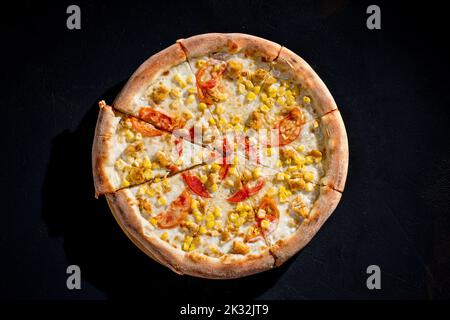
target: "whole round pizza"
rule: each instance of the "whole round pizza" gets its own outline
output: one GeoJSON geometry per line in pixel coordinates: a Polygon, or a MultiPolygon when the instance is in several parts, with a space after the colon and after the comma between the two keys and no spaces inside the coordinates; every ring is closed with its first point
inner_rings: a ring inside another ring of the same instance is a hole
{"type": "Polygon", "coordinates": [[[96,196],[104,195],[117,221],[129,238],[146,254],[177,273],[209,278],[236,278],[268,270],[282,264],[307,244],[337,206],[344,188],[348,164],[348,144],[344,125],[334,100],[323,82],[306,62],[288,49],[268,40],[245,34],[225,34],[211,33],[180,40],[146,60],[131,77],[111,106],[101,101],[92,154],[93,170],[96,196]]]}

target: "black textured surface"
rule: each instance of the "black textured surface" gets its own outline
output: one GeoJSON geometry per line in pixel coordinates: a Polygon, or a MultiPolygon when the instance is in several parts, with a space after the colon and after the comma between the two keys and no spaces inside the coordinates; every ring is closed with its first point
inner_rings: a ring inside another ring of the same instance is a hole
{"type": "Polygon", "coordinates": [[[410,8],[411,3],[397,8],[382,4],[382,30],[370,31],[365,26],[367,4],[344,1],[269,2],[249,1],[183,2],[177,5],[164,1],[157,4],[126,2],[119,4],[78,1],[82,12],[82,30],[70,31],[65,28],[67,1],[56,4],[21,4],[2,12],[2,135],[1,171],[2,219],[0,226],[0,298],[60,298],[75,299],[140,297],[148,300],[228,298],[303,299],[356,298],[360,299],[401,298],[448,298],[450,294],[450,236],[449,199],[450,157],[448,137],[449,110],[449,51],[445,47],[446,22],[443,8],[428,6],[410,8]],[[303,251],[279,269],[240,280],[212,281],[178,276],[150,260],[131,243],[116,224],[104,199],[94,200],[90,154],[97,112],[96,102],[101,98],[111,101],[129,76],[143,60],[183,37],[212,31],[249,33],[275,41],[298,53],[313,66],[332,92],[341,110],[349,136],[350,164],[347,186],[339,207],[313,240],[303,251]],[[78,264],[82,271],[82,291],[66,290],[66,266],[78,264]],[[382,272],[382,290],[370,291],[366,288],[366,267],[373,264],[379,265],[382,272]]]}

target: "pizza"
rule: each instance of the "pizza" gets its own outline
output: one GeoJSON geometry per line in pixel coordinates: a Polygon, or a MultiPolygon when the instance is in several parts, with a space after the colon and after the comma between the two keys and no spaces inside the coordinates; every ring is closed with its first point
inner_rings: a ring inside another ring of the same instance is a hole
{"type": "Polygon", "coordinates": [[[116,220],[128,237],[147,255],[177,273],[207,278],[224,279],[241,277],[269,270],[282,264],[305,246],[314,236],[337,206],[344,190],[348,166],[348,142],[343,120],[333,98],[323,82],[308,64],[295,53],[273,42],[250,35],[210,33],[181,40],[146,60],[134,73],[110,106],[101,100],[92,153],[93,173],[96,198],[104,195],[116,220]]]}

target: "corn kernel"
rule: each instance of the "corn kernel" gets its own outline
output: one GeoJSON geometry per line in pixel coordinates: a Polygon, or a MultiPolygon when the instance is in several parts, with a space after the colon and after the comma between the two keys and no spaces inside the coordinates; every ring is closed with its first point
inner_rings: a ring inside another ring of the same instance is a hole
{"type": "Polygon", "coordinates": [[[201,174],[199,178],[202,183],[206,183],[206,182],[208,178],[206,175],[202,174],[201,174]]]}
{"type": "Polygon", "coordinates": [[[248,92],[246,98],[250,101],[252,101],[256,99],[256,94],[253,92],[248,92]]]}
{"type": "Polygon", "coordinates": [[[263,104],[260,106],[260,110],[264,113],[266,113],[270,111],[270,107],[265,104],[263,104]]]}
{"type": "Polygon", "coordinates": [[[233,253],[240,254],[247,254],[250,250],[249,246],[242,242],[238,241],[234,241],[233,244],[233,248],[232,246],[233,253]]]}
{"type": "Polygon", "coordinates": [[[277,92],[277,89],[275,85],[271,85],[267,90],[268,92],[268,96],[271,97],[275,97],[277,92]]]}
{"type": "Polygon", "coordinates": [[[309,183],[306,183],[305,188],[306,191],[310,192],[314,190],[314,186],[311,182],[307,182],[309,183]]]}
{"type": "Polygon", "coordinates": [[[147,188],[147,192],[146,192],[148,196],[152,197],[155,196],[155,190],[151,188],[147,188]]]}
{"type": "Polygon", "coordinates": [[[243,82],[245,86],[247,89],[248,90],[252,90],[254,87],[253,83],[249,80],[244,80],[243,82]]]}
{"type": "Polygon", "coordinates": [[[253,170],[252,174],[254,179],[255,178],[256,179],[260,177],[261,175],[261,169],[258,167],[257,167],[253,170]]]}
{"type": "Polygon", "coordinates": [[[229,219],[230,217],[230,221],[234,222],[238,220],[237,219],[239,218],[239,215],[235,213],[231,213],[229,219]]]}
{"type": "Polygon", "coordinates": [[[278,167],[282,167],[282,164],[281,160],[277,160],[276,166],[278,167]]]}
{"type": "Polygon", "coordinates": [[[151,169],[146,169],[144,172],[144,176],[145,180],[148,180],[152,178],[153,173],[151,169]]]}
{"type": "Polygon", "coordinates": [[[224,109],[222,105],[219,105],[215,108],[214,113],[218,115],[223,114],[224,110],[224,109]]]}
{"type": "Polygon", "coordinates": [[[257,217],[260,219],[264,219],[266,215],[266,211],[262,209],[259,209],[257,213],[257,217]]]}
{"type": "Polygon", "coordinates": [[[196,210],[193,210],[193,214],[195,219],[197,222],[201,222],[204,218],[204,217],[198,209],[194,209],[196,210]]]}
{"type": "Polygon", "coordinates": [[[192,84],[193,82],[193,77],[194,76],[190,75],[186,78],[186,82],[189,84],[192,84]]]}
{"type": "Polygon", "coordinates": [[[192,199],[191,204],[191,209],[193,210],[198,209],[199,201],[195,199],[192,199]]]}
{"type": "Polygon", "coordinates": [[[242,226],[245,222],[246,221],[245,218],[241,217],[239,217],[234,223],[236,227],[238,227],[242,226]]]}
{"type": "Polygon", "coordinates": [[[215,119],[214,118],[210,118],[208,121],[209,124],[211,125],[215,125],[216,123],[215,119]]]}
{"type": "Polygon", "coordinates": [[[277,188],[273,187],[271,187],[267,192],[267,193],[269,196],[273,196],[277,194],[278,192],[277,188]]]}
{"type": "Polygon", "coordinates": [[[201,235],[206,234],[207,230],[208,229],[204,226],[202,226],[199,228],[199,232],[201,235]]]}
{"type": "Polygon", "coordinates": [[[204,112],[206,110],[207,106],[204,102],[200,102],[198,106],[198,109],[202,112],[204,112]]]}
{"type": "Polygon", "coordinates": [[[319,127],[319,123],[316,119],[313,123],[313,129],[317,129],[319,127]]]}
{"type": "Polygon", "coordinates": [[[165,197],[162,196],[158,198],[158,203],[161,205],[166,205],[167,203],[167,201],[165,197]]]}
{"type": "Polygon", "coordinates": [[[222,221],[220,220],[216,220],[214,223],[214,229],[219,230],[223,227],[222,221]]]}
{"type": "Polygon", "coordinates": [[[303,97],[303,102],[309,104],[311,101],[310,97],[306,96],[303,97]]]}
{"type": "Polygon", "coordinates": [[[196,67],[199,68],[203,67],[205,65],[206,61],[204,60],[198,60],[196,63],[196,67]]]}
{"type": "Polygon", "coordinates": [[[214,227],[215,221],[213,220],[207,220],[206,223],[206,228],[208,229],[212,229],[214,227]]]}
{"type": "Polygon", "coordinates": [[[213,192],[217,192],[218,191],[218,187],[216,183],[214,183],[211,187],[211,191],[213,192]]]}
{"type": "Polygon", "coordinates": [[[306,158],[305,156],[305,164],[306,164],[308,165],[313,163],[314,161],[312,157],[311,156],[307,156],[306,158]]]}
{"type": "Polygon", "coordinates": [[[280,172],[276,174],[276,177],[278,181],[283,181],[285,176],[284,177],[284,173],[280,172]]]}
{"type": "Polygon", "coordinates": [[[153,226],[157,226],[157,219],[153,217],[149,219],[149,221],[153,226]]]}
{"type": "Polygon", "coordinates": [[[236,125],[240,123],[241,119],[239,116],[236,115],[232,117],[231,120],[231,124],[236,125]]]}
{"type": "Polygon", "coordinates": [[[122,182],[122,187],[126,187],[130,186],[130,182],[126,179],[125,178],[122,182]]]}
{"type": "Polygon", "coordinates": [[[253,91],[255,94],[259,94],[261,89],[261,87],[259,86],[254,86],[253,91]]]}
{"type": "Polygon", "coordinates": [[[187,104],[185,105],[189,105],[192,104],[195,100],[195,96],[192,94],[190,94],[187,98],[185,103],[187,104]]]}
{"type": "Polygon", "coordinates": [[[194,95],[197,93],[197,88],[195,87],[191,87],[187,90],[189,94],[194,95]]]}
{"type": "Polygon", "coordinates": [[[261,222],[261,227],[266,230],[268,230],[270,226],[270,221],[266,219],[263,219],[261,222]]]}
{"type": "Polygon", "coordinates": [[[238,86],[238,90],[239,94],[244,94],[246,89],[245,85],[241,83],[239,83],[238,86]]]}
{"type": "Polygon", "coordinates": [[[167,231],[160,235],[161,240],[166,241],[168,239],[169,235],[167,231]]]}
{"type": "Polygon", "coordinates": [[[179,74],[176,74],[174,77],[174,79],[181,88],[185,88],[187,84],[186,83],[181,77],[179,74]]]}
{"type": "Polygon", "coordinates": [[[305,181],[310,182],[314,180],[314,174],[312,172],[306,171],[303,173],[303,177],[305,181]]]}
{"type": "Polygon", "coordinates": [[[214,215],[217,219],[218,218],[222,216],[221,209],[217,207],[215,207],[214,210],[214,215]]]}
{"type": "Polygon", "coordinates": [[[285,105],[285,101],[286,102],[284,97],[278,97],[276,101],[278,104],[282,106],[285,105]]]}

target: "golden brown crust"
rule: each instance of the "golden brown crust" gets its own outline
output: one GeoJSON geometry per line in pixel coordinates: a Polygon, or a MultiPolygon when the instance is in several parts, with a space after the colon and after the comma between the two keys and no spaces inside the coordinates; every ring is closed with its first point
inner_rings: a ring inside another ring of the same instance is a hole
{"type": "Polygon", "coordinates": [[[313,206],[310,213],[310,217],[308,220],[304,220],[300,227],[296,230],[294,234],[287,238],[282,239],[276,242],[270,249],[275,258],[275,266],[279,266],[304,247],[315,235],[335,209],[342,195],[343,194],[325,186],[321,188],[321,192],[319,197],[313,206]]]}
{"type": "Polygon", "coordinates": [[[283,71],[292,72],[295,77],[301,82],[303,87],[310,89],[310,93],[313,101],[313,105],[319,117],[338,108],[330,92],[324,83],[310,65],[299,56],[288,49],[284,47],[281,50],[279,55],[274,64],[274,67],[283,71]]]}
{"type": "Polygon", "coordinates": [[[339,111],[335,110],[321,118],[322,128],[324,134],[325,142],[326,158],[325,156],[326,173],[324,177],[322,178],[321,183],[334,189],[340,192],[343,192],[346,180],[348,168],[349,155],[347,135],[343,121],[339,111]]]}
{"type": "Polygon", "coordinates": [[[223,256],[220,258],[215,258],[194,252],[186,254],[182,260],[177,261],[175,267],[184,274],[213,279],[230,279],[243,277],[262,272],[273,268],[275,260],[268,249],[258,254],[248,254],[244,256],[228,254],[223,256]]]}
{"type": "Polygon", "coordinates": [[[109,192],[113,192],[114,188],[109,179],[105,169],[105,164],[108,158],[112,148],[112,136],[114,133],[114,122],[115,114],[111,107],[106,105],[105,101],[101,100],[99,103],[100,110],[96,126],[94,140],[92,150],[92,164],[95,192],[95,196],[109,192]]]}
{"type": "Polygon", "coordinates": [[[224,52],[235,53],[243,51],[249,56],[256,57],[261,57],[266,62],[271,62],[275,60],[281,49],[280,45],[268,40],[247,34],[237,33],[208,33],[194,36],[186,39],[181,39],[177,41],[184,49],[188,58],[194,58],[218,52],[224,52]]]}
{"type": "Polygon", "coordinates": [[[125,113],[138,116],[136,109],[140,106],[136,100],[136,99],[143,95],[148,86],[152,84],[160,75],[174,66],[186,61],[186,55],[179,44],[175,43],[169,47],[148,58],[133,74],[130,78],[114,101],[113,106],[117,109],[125,113]]]}

